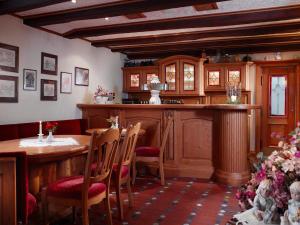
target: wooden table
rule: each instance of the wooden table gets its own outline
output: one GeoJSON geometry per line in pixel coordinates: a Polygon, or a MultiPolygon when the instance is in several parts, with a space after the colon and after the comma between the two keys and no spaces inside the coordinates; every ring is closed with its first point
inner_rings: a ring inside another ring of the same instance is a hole
{"type": "Polygon", "coordinates": [[[84,167],[85,159],[84,161],[83,155],[87,152],[90,139],[90,136],[84,135],[55,135],[56,138],[63,137],[68,137],[72,138],[77,141],[79,145],[59,146],[35,147],[19,147],[21,139],[18,139],[0,142],[0,152],[15,152],[24,151],[28,154],[29,174],[29,189],[32,194],[39,194],[41,186],[45,186],[61,177],[68,176],[75,174],[84,167]]]}

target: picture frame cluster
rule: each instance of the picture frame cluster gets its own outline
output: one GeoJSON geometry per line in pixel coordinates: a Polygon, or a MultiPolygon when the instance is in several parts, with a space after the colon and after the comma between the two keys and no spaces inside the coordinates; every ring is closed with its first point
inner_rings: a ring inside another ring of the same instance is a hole
{"type": "MultiPolygon", "coordinates": [[[[19,47],[2,43],[0,43],[0,103],[4,102],[7,103],[18,103],[18,95],[19,77],[17,76],[6,75],[1,72],[5,71],[15,73],[19,73],[19,47]]],[[[58,79],[48,79],[40,78],[40,101],[57,101],[58,85],[58,79]]],[[[58,76],[58,56],[51,53],[41,52],[41,74],[45,75],[58,76]]],[[[38,71],[34,69],[24,68],[23,71],[23,91],[38,91],[38,71]]],[[[80,67],[74,67],[74,85],[81,86],[89,86],[89,69],[80,67]]],[[[73,79],[72,78],[73,74],[69,72],[60,72],[60,94],[72,94],[73,79]]]]}

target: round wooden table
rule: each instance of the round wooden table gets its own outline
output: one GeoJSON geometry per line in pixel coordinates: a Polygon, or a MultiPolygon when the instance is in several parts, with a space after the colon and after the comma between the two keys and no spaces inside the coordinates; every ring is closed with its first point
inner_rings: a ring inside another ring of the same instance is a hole
{"type": "MultiPolygon", "coordinates": [[[[21,139],[17,139],[6,141],[0,142],[0,152],[18,152],[22,151],[27,153],[28,157],[29,173],[29,189],[32,194],[38,194],[41,187],[45,186],[61,177],[68,176],[79,173],[77,172],[84,167],[85,162],[83,158],[88,149],[90,138],[90,136],[86,135],[55,135],[54,138],[73,138],[79,145],[56,146],[34,147],[21,147],[20,144],[21,139]]],[[[31,139],[38,139],[37,138],[28,138],[31,139]]]]}

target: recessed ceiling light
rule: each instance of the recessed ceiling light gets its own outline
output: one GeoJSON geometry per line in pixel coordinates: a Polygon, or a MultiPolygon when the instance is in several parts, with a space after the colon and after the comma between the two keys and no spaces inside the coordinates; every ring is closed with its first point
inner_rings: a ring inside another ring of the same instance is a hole
{"type": "Polygon", "coordinates": [[[105,20],[108,21],[110,19],[107,17],[105,17],[105,20]]]}
{"type": "Polygon", "coordinates": [[[76,2],[76,0],[71,0],[71,2],[75,4],[76,2]]]}

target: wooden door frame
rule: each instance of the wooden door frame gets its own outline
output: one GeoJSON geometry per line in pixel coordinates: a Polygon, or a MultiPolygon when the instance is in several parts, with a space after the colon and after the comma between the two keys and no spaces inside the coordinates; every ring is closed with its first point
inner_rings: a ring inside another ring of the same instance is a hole
{"type": "MultiPolygon", "coordinates": [[[[294,115],[295,123],[300,120],[300,61],[292,60],[294,61],[282,61],[260,62],[256,62],[256,67],[255,88],[255,103],[262,106],[261,113],[260,115],[261,119],[256,121],[256,127],[260,127],[260,135],[256,135],[256,143],[259,143],[262,148],[262,142],[262,138],[263,132],[262,132],[264,120],[263,113],[263,95],[262,91],[263,69],[264,67],[271,68],[294,68],[295,81],[294,88],[295,99],[294,106],[294,115]]],[[[256,151],[260,151],[260,149],[256,149],[256,151]]]]}

